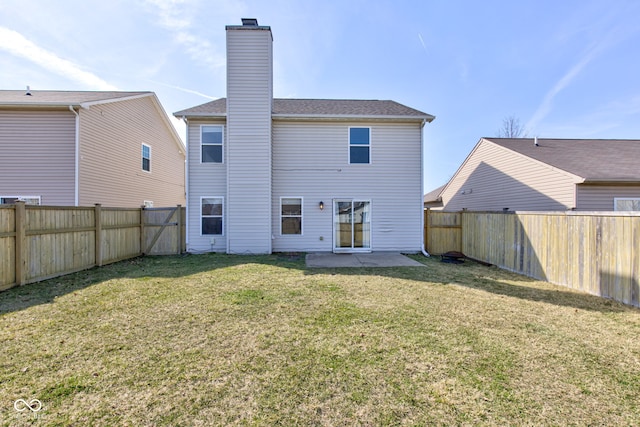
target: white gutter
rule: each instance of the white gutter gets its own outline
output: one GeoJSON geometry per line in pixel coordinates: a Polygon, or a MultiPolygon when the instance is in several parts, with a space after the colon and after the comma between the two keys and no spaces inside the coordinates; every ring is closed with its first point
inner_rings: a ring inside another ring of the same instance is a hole
{"type": "MultiPolygon", "coordinates": [[[[425,165],[425,148],[423,131],[424,127],[427,122],[427,119],[423,119],[421,126],[421,199],[420,203],[421,209],[421,228],[420,232],[422,236],[421,240],[422,240],[421,250],[422,254],[426,257],[430,257],[430,254],[426,251],[424,237],[424,230],[425,226],[424,221],[424,196],[425,192],[424,181],[425,171],[424,173],[425,165]]],[[[429,121],[430,122],[436,117],[432,117],[429,121]]]]}
{"type": "Polygon", "coordinates": [[[368,120],[415,121],[420,121],[423,123],[430,122],[436,117],[429,115],[420,116],[412,115],[376,115],[368,114],[370,115],[354,114],[306,114],[284,113],[275,113],[271,115],[274,120],[281,119],[297,119],[301,120],[310,119],[317,119],[334,120],[338,119],[347,120],[368,120]]]}
{"type": "Polygon", "coordinates": [[[188,253],[189,245],[189,212],[190,208],[189,197],[189,164],[190,166],[189,157],[189,128],[188,119],[184,116],[181,117],[184,122],[186,126],[185,145],[185,217],[185,231],[186,229],[185,238],[186,248],[188,253]]]}
{"type": "Polygon", "coordinates": [[[75,117],[75,155],[74,190],[74,206],[79,206],[79,162],[80,158],[79,149],[79,113],[75,111],[72,105],[69,105],[69,110],[74,113],[75,117]]]}

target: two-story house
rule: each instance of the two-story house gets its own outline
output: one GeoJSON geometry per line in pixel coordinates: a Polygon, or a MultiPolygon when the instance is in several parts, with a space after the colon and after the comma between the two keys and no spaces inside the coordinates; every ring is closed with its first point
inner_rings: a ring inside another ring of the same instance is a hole
{"type": "Polygon", "coordinates": [[[243,19],[243,25],[226,27],[227,43],[227,97],[174,113],[187,122],[187,247],[189,251],[214,251],[243,254],[295,251],[324,251],[345,252],[394,251],[419,252],[422,248],[422,212],[423,126],[433,120],[433,116],[392,101],[367,100],[273,99],[272,33],[269,26],[259,26],[255,19],[243,19]]]}
{"type": "Polygon", "coordinates": [[[28,203],[63,206],[86,206],[98,203],[113,207],[172,206],[185,203],[184,171],[185,167],[185,148],[154,92],[39,91],[26,89],[26,91],[0,90],[0,204],[23,200],[28,203]]]}

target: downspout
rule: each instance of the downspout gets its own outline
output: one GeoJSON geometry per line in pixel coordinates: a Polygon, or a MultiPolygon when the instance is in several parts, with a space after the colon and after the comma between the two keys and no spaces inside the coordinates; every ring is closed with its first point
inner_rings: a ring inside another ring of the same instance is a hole
{"type": "Polygon", "coordinates": [[[425,171],[424,173],[425,153],[425,148],[423,130],[426,123],[426,119],[423,119],[421,126],[421,198],[420,202],[421,210],[421,242],[422,240],[421,250],[422,254],[426,257],[430,257],[430,255],[427,251],[425,247],[424,234],[425,236],[424,227],[425,229],[424,218],[424,196],[425,192],[424,183],[424,179],[425,171]]]}
{"type": "Polygon", "coordinates": [[[69,110],[74,113],[75,117],[75,163],[74,182],[74,206],[79,206],[79,162],[80,158],[79,151],[79,113],[75,111],[72,105],[69,105],[69,110]]]}
{"type": "Polygon", "coordinates": [[[189,197],[189,136],[189,130],[188,119],[184,116],[181,117],[184,122],[186,126],[185,145],[185,190],[185,230],[186,228],[185,239],[186,249],[188,253],[189,247],[189,237],[190,233],[189,222],[189,212],[190,208],[189,197]]]}

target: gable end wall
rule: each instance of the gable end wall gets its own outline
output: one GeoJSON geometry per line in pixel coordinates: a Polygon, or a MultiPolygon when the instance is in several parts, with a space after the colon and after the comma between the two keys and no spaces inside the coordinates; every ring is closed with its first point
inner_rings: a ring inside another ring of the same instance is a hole
{"type": "Polygon", "coordinates": [[[167,127],[150,97],[144,97],[131,100],[95,105],[87,109],[80,108],[80,134],[79,203],[84,206],[99,203],[105,206],[124,207],[139,207],[147,200],[153,201],[154,207],[185,205],[184,166],[184,156],[176,145],[171,132],[167,127]],[[142,171],[141,149],[143,142],[151,147],[151,172],[142,171]]]}
{"type": "Polygon", "coordinates": [[[505,208],[512,210],[565,210],[575,207],[575,187],[576,179],[564,172],[539,163],[485,140],[481,140],[476,148],[458,171],[442,195],[445,211],[456,211],[464,209],[479,211],[499,211],[505,208]]]}

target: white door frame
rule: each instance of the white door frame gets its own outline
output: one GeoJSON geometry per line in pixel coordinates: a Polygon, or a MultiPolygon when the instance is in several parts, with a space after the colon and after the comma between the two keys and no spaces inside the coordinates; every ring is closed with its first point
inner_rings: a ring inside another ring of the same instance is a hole
{"type": "Polygon", "coordinates": [[[357,198],[337,198],[332,200],[332,245],[334,253],[366,253],[371,252],[372,248],[371,239],[371,202],[369,199],[357,198]],[[365,223],[368,226],[363,227],[363,234],[368,233],[368,239],[363,239],[364,241],[368,240],[368,247],[359,247],[355,245],[354,238],[354,217],[351,213],[351,245],[348,247],[343,247],[339,246],[339,241],[337,225],[338,223],[337,204],[341,202],[351,203],[352,211],[354,203],[366,203],[368,207],[368,216],[365,223]]]}

